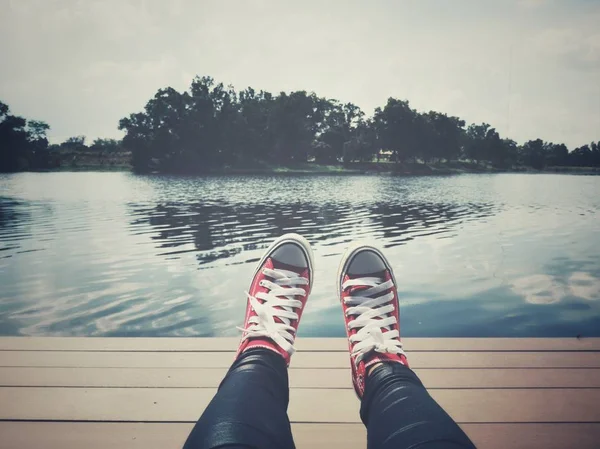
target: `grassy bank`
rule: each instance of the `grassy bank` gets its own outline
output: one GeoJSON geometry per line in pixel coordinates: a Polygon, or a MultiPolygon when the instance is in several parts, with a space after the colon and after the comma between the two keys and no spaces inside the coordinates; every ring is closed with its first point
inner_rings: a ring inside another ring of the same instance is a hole
{"type": "Polygon", "coordinates": [[[211,171],[214,174],[341,174],[379,174],[413,176],[436,175],[446,175],[466,173],[491,173],[500,171],[494,168],[466,162],[455,162],[430,164],[414,163],[374,162],[357,162],[333,165],[325,165],[308,162],[284,165],[260,165],[252,167],[237,167],[233,166],[211,171]]]}
{"type": "Polygon", "coordinates": [[[408,176],[423,176],[469,174],[486,173],[557,173],[591,175],[600,175],[600,167],[549,167],[542,169],[535,169],[531,167],[521,166],[506,168],[498,168],[488,165],[464,161],[448,161],[450,162],[427,163],[364,162],[357,162],[333,165],[326,165],[311,163],[310,162],[285,165],[267,165],[251,167],[228,167],[211,171],[211,174],[311,174],[315,175],[322,174],[346,174],[350,175],[363,174],[374,174],[408,176]]]}
{"type": "Polygon", "coordinates": [[[570,174],[593,175],[600,175],[600,167],[587,167],[565,166],[559,166],[555,167],[547,167],[543,169],[543,172],[548,173],[565,173],[570,174]]]}
{"type": "MultiPolygon", "coordinates": [[[[264,163],[257,163],[250,166],[227,166],[222,168],[210,170],[209,174],[217,175],[280,174],[301,175],[305,174],[316,175],[344,175],[373,174],[409,176],[449,175],[471,173],[511,173],[515,172],[530,173],[558,173],[592,175],[600,175],[600,167],[547,167],[540,170],[522,166],[500,169],[487,164],[482,164],[466,161],[447,161],[434,163],[359,162],[332,164],[319,164],[312,162],[308,162],[279,165],[275,165],[264,163]]],[[[132,169],[129,152],[114,153],[110,152],[60,152],[60,165],[50,171],[128,171],[132,169]]]]}
{"type": "Polygon", "coordinates": [[[58,155],[60,161],[60,165],[50,171],[128,171],[132,169],[130,161],[131,157],[131,152],[109,152],[87,151],[60,151],[58,155]]]}

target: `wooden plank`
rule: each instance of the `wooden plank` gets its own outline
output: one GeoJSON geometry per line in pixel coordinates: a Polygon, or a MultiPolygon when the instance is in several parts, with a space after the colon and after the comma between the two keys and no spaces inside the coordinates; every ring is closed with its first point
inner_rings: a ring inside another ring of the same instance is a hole
{"type": "Polygon", "coordinates": [[[537,423],[522,423],[516,424],[499,423],[495,424],[466,424],[460,425],[479,449],[563,449],[567,448],[590,449],[597,449],[600,438],[600,423],[587,424],[581,423],[557,423],[553,424],[537,423]]]}
{"type": "MultiPolygon", "coordinates": [[[[46,422],[0,422],[0,449],[28,448],[63,449],[104,449],[108,448],[149,449],[180,448],[183,444],[194,425],[190,423],[96,423],[46,422]]],[[[597,449],[600,438],[600,423],[561,423],[559,424],[464,424],[462,427],[479,449],[563,449],[567,448],[588,449],[597,449]]],[[[349,449],[364,449],[366,445],[365,428],[360,424],[334,424],[292,423],[292,431],[298,449],[310,448],[319,449],[329,449],[333,447],[343,447],[349,449]]]]}
{"type": "MultiPolygon", "coordinates": [[[[29,367],[23,368],[5,367],[0,369],[0,386],[94,387],[139,387],[216,388],[228,370],[224,368],[151,369],[126,368],[47,368],[29,367]]],[[[425,385],[430,388],[600,388],[600,369],[577,369],[561,368],[539,369],[434,369],[421,368],[415,370],[425,385]]],[[[291,388],[352,388],[350,369],[293,369],[289,370],[291,388]]]]}
{"type": "MultiPolygon", "coordinates": [[[[11,367],[121,367],[144,368],[228,368],[233,360],[233,354],[226,352],[204,352],[200,353],[188,352],[67,352],[40,351],[5,351],[0,353],[0,366],[11,367]]],[[[600,368],[600,352],[573,352],[414,352],[409,354],[409,362],[413,368],[550,368],[554,367],[573,368],[600,368]]],[[[345,368],[349,366],[349,358],[347,353],[339,352],[303,352],[295,355],[290,366],[296,368],[345,368]]]]}
{"type": "MultiPolygon", "coordinates": [[[[86,337],[0,337],[0,350],[112,351],[235,351],[239,342],[239,337],[213,338],[148,338],[86,337]]],[[[405,348],[409,351],[583,351],[600,351],[600,338],[435,338],[403,338],[405,348]]],[[[297,351],[347,351],[347,341],[343,338],[299,338],[296,343],[297,351]]]]}
{"type": "Polygon", "coordinates": [[[151,423],[81,423],[59,422],[0,422],[0,449],[42,449],[150,449],[181,448],[194,424],[164,423],[159,424],[151,423]]]}
{"type": "MultiPolygon", "coordinates": [[[[11,420],[153,421],[160,422],[165,421],[194,422],[215,394],[215,389],[205,388],[195,389],[91,388],[32,388],[6,387],[0,389],[0,420],[11,420]]],[[[520,422],[600,422],[600,389],[438,389],[429,392],[459,423],[520,422]]],[[[294,422],[326,422],[359,423],[359,402],[350,389],[290,389],[289,417],[294,422]]]]}

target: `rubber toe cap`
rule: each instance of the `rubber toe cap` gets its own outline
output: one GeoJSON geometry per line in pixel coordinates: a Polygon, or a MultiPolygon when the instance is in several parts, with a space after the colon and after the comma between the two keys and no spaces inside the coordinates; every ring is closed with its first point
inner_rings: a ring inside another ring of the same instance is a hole
{"type": "Polygon", "coordinates": [[[271,255],[271,259],[277,262],[288,265],[305,269],[310,265],[302,248],[296,244],[292,243],[284,243],[275,250],[271,255]]]}
{"type": "Polygon", "coordinates": [[[364,249],[355,254],[348,266],[347,270],[347,274],[354,276],[363,276],[381,272],[387,269],[387,267],[383,259],[375,252],[368,249],[364,249]]]}

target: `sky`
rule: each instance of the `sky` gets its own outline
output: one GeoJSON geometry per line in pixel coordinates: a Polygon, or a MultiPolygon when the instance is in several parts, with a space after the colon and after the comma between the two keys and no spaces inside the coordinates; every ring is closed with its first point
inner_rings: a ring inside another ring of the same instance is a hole
{"type": "Polygon", "coordinates": [[[119,138],[118,120],[142,109],[158,89],[169,86],[186,91],[195,75],[208,75],[239,90],[249,86],[273,92],[303,90],[359,105],[369,115],[391,97],[406,99],[419,111],[436,110],[461,117],[468,123],[490,123],[504,136],[520,142],[538,138],[575,147],[600,139],[600,0],[455,0],[369,0],[272,0],[0,0],[0,100],[8,104],[14,114],[50,123],[50,142],[57,143],[71,136],[119,138]]]}

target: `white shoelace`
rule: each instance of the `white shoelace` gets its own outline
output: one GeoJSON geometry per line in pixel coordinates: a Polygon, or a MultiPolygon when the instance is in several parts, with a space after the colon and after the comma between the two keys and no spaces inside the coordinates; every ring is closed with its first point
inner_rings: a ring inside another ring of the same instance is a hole
{"type": "Polygon", "coordinates": [[[356,366],[368,353],[374,351],[381,353],[404,354],[400,340],[398,330],[392,330],[392,326],[397,323],[395,315],[386,316],[394,311],[394,305],[390,302],[394,297],[393,291],[375,298],[369,297],[383,292],[393,287],[393,281],[389,280],[385,282],[380,277],[365,277],[348,280],[342,284],[342,288],[361,286],[370,287],[359,291],[357,295],[352,295],[344,298],[345,304],[349,306],[346,312],[346,316],[357,316],[347,324],[349,329],[360,329],[350,337],[350,341],[353,345],[352,350],[352,356],[356,356],[355,362],[356,366]]]}
{"type": "Polygon", "coordinates": [[[280,269],[273,269],[263,268],[262,273],[273,280],[263,279],[259,284],[267,288],[268,292],[259,292],[255,297],[245,292],[256,315],[249,318],[248,328],[237,327],[244,332],[242,342],[248,338],[263,337],[269,338],[291,355],[295,352],[293,345],[295,338],[295,329],[290,324],[292,320],[298,320],[298,314],[293,310],[302,307],[302,302],[293,297],[306,295],[305,289],[296,286],[309,285],[309,280],[291,271],[280,269]],[[276,316],[281,322],[275,321],[276,316]],[[262,304],[259,300],[263,300],[262,304]]]}

